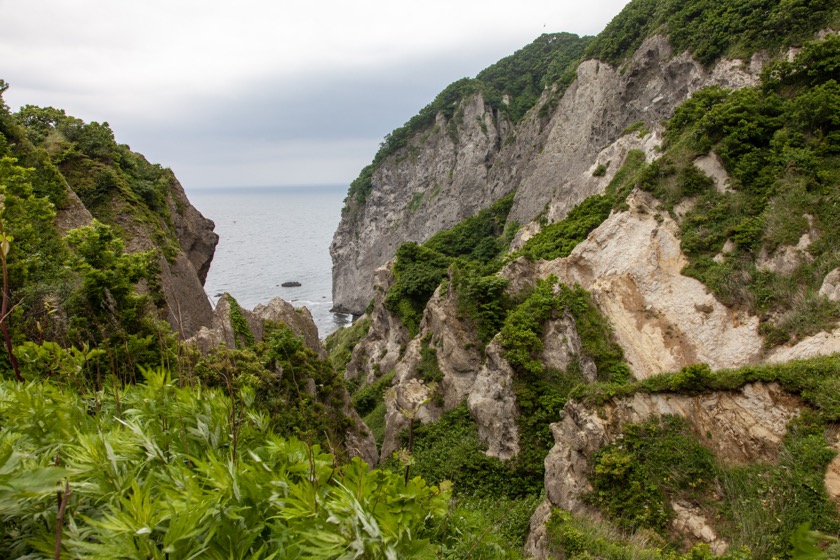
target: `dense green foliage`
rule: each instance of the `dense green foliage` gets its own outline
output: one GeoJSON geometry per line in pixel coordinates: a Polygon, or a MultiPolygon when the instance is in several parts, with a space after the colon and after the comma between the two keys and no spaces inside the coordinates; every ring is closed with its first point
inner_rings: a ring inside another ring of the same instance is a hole
{"type": "Polygon", "coordinates": [[[646,38],[656,33],[666,34],[677,53],[688,51],[699,61],[708,65],[723,56],[749,57],[758,50],[767,49],[773,51],[811,39],[817,31],[837,23],[840,10],[832,0],[742,0],[738,2],[722,2],[710,0],[633,0],[616,16],[588,47],[585,58],[596,58],[615,64],[620,64],[635,52],[646,38]]]}
{"type": "Polygon", "coordinates": [[[592,37],[581,37],[568,33],[542,34],[532,43],[478,73],[476,79],[482,84],[482,93],[493,108],[506,113],[515,124],[537,103],[544,89],[557,84],[555,95],[561,95],[574,79],[574,71],[592,37]],[[509,98],[509,103],[504,103],[502,98],[506,94],[509,98]]]}
{"type": "Polygon", "coordinates": [[[546,368],[541,361],[545,325],[548,321],[559,319],[565,315],[573,319],[581,337],[584,354],[594,362],[600,379],[623,384],[632,374],[623,359],[623,352],[613,338],[611,328],[600,314],[586,291],[578,287],[556,286],[556,276],[538,282],[533,291],[507,316],[499,335],[504,356],[515,372],[513,386],[519,411],[518,423],[520,442],[520,453],[513,461],[520,470],[519,476],[528,477],[536,481],[544,478],[544,459],[554,442],[548,426],[557,419],[573,388],[586,381],[576,362],[564,372],[546,368]]]}
{"type": "Polygon", "coordinates": [[[677,416],[665,416],[640,424],[630,424],[624,427],[621,439],[601,449],[594,457],[592,482],[593,490],[589,497],[590,502],[617,522],[620,528],[631,531],[644,527],[665,533],[673,516],[668,499],[696,496],[709,490],[714,474],[714,455],[699,443],[691,433],[684,419],[677,416]]]}
{"type": "MultiPolygon", "coordinates": [[[[416,335],[426,304],[453,264],[479,276],[491,274],[501,267],[498,257],[503,250],[506,230],[505,222],[514,198],[512,193],[490,207],[446,230],[442,230],[421,245],[412,242],[403,244],[397,251],[393,271],[395,279],[385,298],[386,307],[400,318],[412,336],[416,335]]],[[[476,316],[477,321],[481,322],[481,317],[476,316]]]]}
{"type": "Polygon", "coordinates": [[[228,316],[233,332],[234,341],[237,348],[242,348],[254,345],[255,341],[254,335],[250,328],[239,304],[230,294],[225,294],[224,297],[228,305],[228,316]]]}
{"type": "MultiPolygon", "coordinates": [[[[109,352],[109,370],[125,379],[136,379],[139,365],[156,366],[175,352],[169,327],[156,318],[165,305],[159,282],[159,256],[174,257],[178,247],[169,207],[177,209],[172,197],[175,180],[170,171],[151,164],[124,145],[117,144],[107,123],[86,123],[53,108],[24,107],[15,115],[0,101],[0,227],[11,239],[8,257],[10,310],[7,323],[15,345],[29,341],[54,342],[64,347],[101,348],[109,352]],[[61,235],[56,224],[59,211],[80,212],[73,205],[69,193],[74,190],[94,216],[93,224],[61,235]],[[151,252],[131,254],[124,251],[130,240],[128,232],[146,231],[158,248],[151,252]],[[145,286],[142,294],[136,290],[138,284],[145,286]]],[[[8,367],[4,359],[0,369],[8,367]]]]}
{"type": "Polygon", "coordinates": [[[806,44],[793,61],[774,64],[765,72],[762,86],[731,92],[718,88],[702,90],[681,106],[668,124],[666,149],[662,157],[644,172],[640,184],[670,207],[689,197],[696,203],[681,222],[681,247],[691,260],[684,273],[703,281],[722,303],[759,314],[768,345],[796,340],[832,326],[840,315],[840,307],[817,294],[825,275],[840,264],[836,249],[840,241],[840,207],[837,203],[840,183],[840,87],[835,80],[840,57],[840,37],[834,36],[820,42],[806,44]],[[729,189],[722,193],[692,163],[695,158],[711,151],[718,155],[729,174],[729,189]],[[812,239],[806,255],[783,269],[758,268],[761,260],[786,246],[795,246],[805,233],[812,239]],[[735,242],[734,250],[723,256],[722,251],[727,241],[735,242]]]}
{"type": "Polygon", "coordinates": [[[342,376],[336,372],[328,360],[323,360],[284,324],[267,322],[263,342],[232,350],[221,348],[203,357],[194,357],[185,367],[190,373],[186,375],[188,379],[197,378],[203,385],[225,391],[231,399],[239,391],[246,389],[254,394],[253,407],[267,415],[269,426],[278,434],[293,435],[307,442],[328,445],[333,453],[340,454],[351,422],[344,412],[345,393],[342,376]]]}
{"type": "Polygon", "coordinates": [[[826,467],[837,452],[830,448],[825,436],[825,425],[806,412],[801,419],[794,421],[784,443],[778,462],[730,466],[719,464],[679,417],[668,417],[625,426],[621,440],[601,449],[594,459],[592,483],[594,489],[588,498],[621,527],[627,529],[647,527],[666,535],[669,521],[674,516],[669,503],[675,499],[697,503],[715,514],[717,530],[735,545],[750,549],[753,558],[778,557],[789,552],[791,539],[803,522],[828,535],[840,533],[840,516],[824,490],[823,479],[826,467]]]}
{"type": "Polygon", "coordinates": [[[547,225],[538,233],[526,241],[519,253],[531,260],[552,260],[566,256],[610,215],[611,210],[622,207],[628,194],[637,183],[641,173],[645,168],[645,155],[639,150],[631,150],[627,155],[622,166],[610,182],[604,194],[590,196],[573,208],[563,220],[547,225]]]}
{"type": "Polygon", "coordinates": [[[13,308],[8,320],[15,344],[30,340],[59,342],[65,344],[100,346],[112,350],[115,369],[133,376],[135,364],[157,365],[168,346],[168,328],[156,320],[153,313],[157,287],[156,264],[150,253],[124,253],[124,243],[113,228],[94,220],[92,225],[72,230],[62,239],[55,225],[55,205],[46,198],[35,194],[36,170],[21,168],[13,157],[0,158],[0,194],[3,200],[0,210],[0,227],[11,240],[8,256],[9,292],[13,308]],[[145,295],[139,295],[134,288],[141,279],[152,289],[145,295]]]}
{"type": "Polygon", "coordinates": [[[590,498],[622,528],[647,527],[667,533],[667,521],[673,514],[668,503],[676,498],[699,504],[714,523],[715,530],[736,547],[747,547],[755,558],[786,557],[795,538],[805,524],[826,535],[840,535],[840,515],[826,494],[823,480],[827,466],[836,453],[828,439],[840,418],[840,408],[836,397],[840,379],[840,357],[836,355],[788,363],[748,366],[733,370],[713,371],[704,364],[693,365],[676,372],[624,384],[602,383],[577,387],[571,394],[591,406],[597,406],[616,399],[629,397],[637,392],[695,394],[716,391],[733,391],[751,382],[777,382],[788,392],[798,395],[810,406],[789,424],[777,461],[770,463],[758,462],[746,465],[725,465],[710,458],[701,446],[703,439],[687,431],[684,422],[674,419],[627,426],[621,439],[601,450],[594,460],[592,482],[595,489],[590,498]]]}
{"type": "MultiPolygon", "coordinates": [[[[401,127],[386,135],[371,164],[365,167],[351,184],[346,201],[348,205],[358,204],[363,205],[371,191],[373,174],[385,160],[407,146],[415,135],[433,126],[438,114],[442,114],[450,123],[457,123],[457,114],[463,101],[470,96],[479,92],[495,111],[505,113],[514,122],[520,120],[536,103],[545,88],[557,82],[556,96],[562,94],[574,78],[574,71],[591,38],[567,33],[543,34],[529,45],[480,72],[475,79],[464,78],[450,84],[430,103],[401,127]],[[503,102],[506,95],[509,103],[503,102]]],[[[457,143],[457,134],[453,127],[450,134],[457,143]]]]}
{"type": "Polygon", "coordinates": [[[317,446],[273,435],[266,416],[250,407],[255,395],[246,389],[235,394],[236,403],[219,391],[193,386],[180,387],[164,372],[148,371],[146,383],[124,387],[107,383],[105,391],[82,394],[50,383],[20,384],[0,381],[0,516],[0,557],[17,558],[29,554],[52,557],[59,533],[62,556],[78,558],[317,558],[337,558],[351,551],[363,558],[437,558],[430,525],[445,516],[448,498],[446,489],[429,486],[417,477],[405,484],[400,476],[383,471],[370,471],[358,458],[342,466],[317,446]],[[240,405],[245,412],[231,413],[240,405]]]}

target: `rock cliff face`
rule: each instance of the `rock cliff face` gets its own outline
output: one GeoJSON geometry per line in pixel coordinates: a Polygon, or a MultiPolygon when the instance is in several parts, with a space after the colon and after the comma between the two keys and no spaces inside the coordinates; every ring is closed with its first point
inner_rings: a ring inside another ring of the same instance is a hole
{"type": "Polygon", "coordinates": [[[666,39],[652,36],[621,69],[593,59],[580,64],[575,81],[557,101],[555,93],[547,90],[536,107],[516,126],[492,110],[479,94],[464,101],[451,123],[440,117],[434,127],[412,138],[409,145],[387,159],[373,175],[372,191],[361,206],[349,200],[330,248],[333,260],[333,298],[336,308],[360,314],[372,298],[372,273],[391,259],[401,243],[409,241],[421,242],[515,190],[515,202],[508,220],[526,224],[548,208],[550,221],[558,220],[583,199],[604,189],[608,181],[593,179],[591,171],[601,162],[613,173],[624,158],[613,145],[627,126],[642,120],[650,129],[672,113],[675,107],[697,89],[715,84],[736,88],[756,83],[760,62],[722,61],[708,71],[687,55],[674,55],[666,39]]]}
{"type": "MultiPolygon", "coordinates": [[[[623,426],[663,415],[677,415],[685,418],[691,429],[722,462],[729,464],[742,464],[758,460],[773,461],[786,431],[788,422],[798,414],[802,406],[800,400],[784,392],[778,385],[750,384],[733,393],[711,393],[698,396],[637,394],[632,397],[612,402],[600,410],[592,410],[572,401],[567,405],[559,422],[550,425],[556,443],[546,459],[546,481],[547,505],[559,507],[572,512],[598,516],[597,512],[582,499],[592,488],[588,481],[591,460],[597,450],[614,441],[619,435],[623,426]]],[[[711,545],[717,553],[725,552],[727,545],[691,503],[674,503],[675,518],[671,524],[680,534],[711,545]]],[[[547,516],[547,507],[541,507],[535,514],[526,550],[533,558],[547,558],[543,525],[547,516]]]]}
{"type": "MultiPolygon", "coordinates": [[[[295,308],[289,303],[276,296],[267,304],[258,304],[253,311],[242,309],[242,314],[256,343],[263,341],[265,320],[286,324],[297,336],[302,338],[306,345],[323,359],[326,355],[310,312],[306,307],[295,308]]],[[[230,294],[223,294],[212,314],[212,321],[198,331],[196,335],[185,342],[196,346],[202,354],[207,354],[220,345],[230,349],[237,348],[231,316],[230,294]]]]}
{"type": "MultiPolygon", "coordinates": [[[[167,200],[167,208],[171,216],[178,247],[173,258],[168,259],[162,256],[158,260],[160,279],[166,302],[165,316],[170,325],[185,338],[192,336],[203,326],[210,324],[213,318],[212,307],[204,291],[203,285],[208,272],[219,236],[213,232],[214,223],[202,215],[189,201],[180,183],[173,176],[167,200]]],[[[122,231],[127,233],[126,249],[130,252],[148,251],[159,247],[154,229],[139,219],[124,200],[115,197],[112,203],[115,222],[122,231]]]]}
{"type": "MultiPolygon", "coordinates": [[[[170,215],[178,248],[172,258],[168,259],[161,256],[157,263],[160,269],[160,281],[166,302],[165,317],[174,330],[179,332],[183,338],[190,338],[203,326],[210,325],[213,318],[213,311],[203,287],[218,241],[218,235],[214,233],[214,223],[205,217],[191,204],[179,182],[173,177],[171,181],[166,204],[170,215]]],[[[125,234],[127,252],[141,252],[160,248],[160,242],[153,227],[139,219],[126,200],[113,196],[109,213],[118,228],[125,234]]],[[[57,212],[56,224],[60,232],[65,233],[71,229],[89,225],[94,217],[68,184],[67,191],[68,203],[57,212]]]]}

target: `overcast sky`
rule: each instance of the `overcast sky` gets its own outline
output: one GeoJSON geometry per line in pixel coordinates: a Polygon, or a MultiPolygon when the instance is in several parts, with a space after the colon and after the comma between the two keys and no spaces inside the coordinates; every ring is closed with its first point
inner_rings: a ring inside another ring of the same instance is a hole
{"type": "Polygon", "coordinates": [[[547,32],[567,31],[583,35],[597,35],[629,0],[426,0],[419,2],[372,0],[338,1],[198,0],[0,0],[0,77],[12,85],[3,98],[14,111],[24,104],[56,107],[82,119],[109,122],[117,138],[156,163],[172,168],[186,188],[326,184],[348,184],[371,159],[385,134],[404,123],[449,83],[477,72],[547,32]]]}

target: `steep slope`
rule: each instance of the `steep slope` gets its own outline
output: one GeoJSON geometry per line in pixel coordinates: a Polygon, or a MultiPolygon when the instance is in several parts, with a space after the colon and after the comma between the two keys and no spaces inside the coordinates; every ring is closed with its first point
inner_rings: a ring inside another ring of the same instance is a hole
{"type": "MultiPolygon", "coordinates": [[[[695,554],[749,554],[766,559],[787,553],[792,538],[809,538],[804,520],[833,536],[840,532],[834,462],[838,414],[830,394],[838,380],[836,352],[840,349],[837,242],[838,66],[840,38],[821,24],[838,21],[837,7],[811,6],[820,15],[790,23],[772,39],[764,31],[722,41],[689,33],[724,16],[718,8],[696,1],[695,20],[675,28],[683,7],[672,2],[634,2],[588,49],[595,58],[579,64],[575,81],[552,103],[548,90],[498,151],[480,180],[508,195],[483,212],[503,212],[508,227],[489,227],[475,237],[482,213],[447,230],[429,233],[426,243],[396,246],[392,262],[377,269],[372,304],[347,364],[346,377],[357,390],[353,399],[374,425],[383,464],[399,460],[432,481],[453,479],[458,497],[480,492],[500,500],[533,498],[544,485],[549,499],[533,516],[528,552],[539,557],[668,557],[664,538],[695,554]],[[527,157],[505,160],[507,152],[530,130],[527,157]],[[645,24],[621,54],[612,48],[641,21],[645,24]],[[616,537],[609,524],[634,535],[635,544],[616,537]],[[770,479],[778,494],[762,498],[770,479]],[[516,221],[530,222],[510,239],[516,221]],[[673,43],[692,51],[674,55],[673,43]],[[517,185],[495,181],[506,173],[517,185]],[[745,59],[719,58],[723,54],[745,54],[745,59]],[[796,364],[787,361],[829,355],[796,364]],[[507,256],[497,251],[511,241],[507,256]]],[[[339,231],[332,247],[344,240],[363,256],[362,236],[382,234],[395,246],[404,223],[395,189],[382,208],[363,207],[381,228],[339,231]]],[[[367,201],[391,185],[376,180],[435,167],[435,159],[419,163],[386,159],[373,174],[367,201]]],[[[767,6],[768,22],[781,18],[782,4],[767,6]]],[[[732,30],[745,22],[729,14],[732,30]]],[[[445,204],[418,197],[418,204],[445,204]]]]}
{"type": "MultiPolygon", "coordinates": [[[[27,186],[15,194],[29,196],[25,192],[52,206],[53,222],[43,234],[57,240],[71,230],[100,223],[109,226],[127,254],[150,253],[149,271],[146,289],[152,297],[161,317],[184,336],[189,336],[212,319],[211,307],[203,291],[203,286],[218,238],[213,232],[213,223],[204,217],[191,205],[178,181],[170,170],[149,163],[144,157],[117,143],[107,123],[85,123],[56,109],[27,106],[14,116],[2,105],[0,154],[9,158],[10,165],[19,165],[31,169],[23,180],[27,186]]],[[[53,275],[54,286],[27,291],[24,278],[13,278],[12,292],[17,292],[23,321],[22,330],[27,331],[36,321],[45,322],[38,314],[51,290],[57,302],[67,298],[63,293],[74,280],[53,275]]],[[[6,219],[13,223],[14,218],[7,214],[6,219]]],[[[10,259],[17,259],[13,250],[10,259]]],[[[55,336],[67,335],[56,331],[55,336]]]]}
{"type": "Polygon", "coordinates": [[[543,95],[543,87],[561,79],[554,89],[568,85],[569,75],[590,39],[565,34],[543,36],[514,55],[485,70],[474,80],[465,79],[453,84],[415,118],[387,138],[372,164],[365,169],[351,187],[331,249],[333,261],[333,299],[336,309],[361,314],[373,296],[371,287],[374,270],[392,258],[400,244],[406,241],[424,241],[434,234],[489,206],[516,188],[522,171],[518,162],[527,161],[539,150],[546,132],[542,125],[553,103],[543,95]],[[531,82],[523,83],[522,76],[531,76],[531,82]],[[522,117],[536,103],[537,109],[522,117]]]}

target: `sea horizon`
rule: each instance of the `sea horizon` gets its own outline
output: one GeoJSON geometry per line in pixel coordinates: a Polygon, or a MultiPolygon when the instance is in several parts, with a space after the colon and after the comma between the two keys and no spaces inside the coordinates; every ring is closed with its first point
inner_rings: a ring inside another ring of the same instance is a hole
{"type": "Polygon", "coordinates": [[[229,292],[243,308],[252,309],[259,304],[266,304],[274,297],[280,297],[296,307],[307,307],[312,314],[321,339],[352,320],[351,315],[332,313],[332,264],[328,248],[338,224],[348,185],[334,184],[330,185],[189,188],[187,194],[194,206],[216,224],[215,231],[220,237],[204,288],[214,307],[222,293],[229,292]],[[283,282],[300,282],[300,287],[282,287],[283,282]]]}

